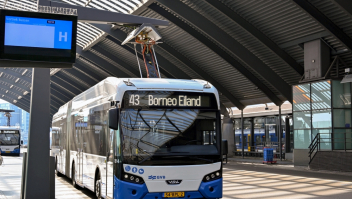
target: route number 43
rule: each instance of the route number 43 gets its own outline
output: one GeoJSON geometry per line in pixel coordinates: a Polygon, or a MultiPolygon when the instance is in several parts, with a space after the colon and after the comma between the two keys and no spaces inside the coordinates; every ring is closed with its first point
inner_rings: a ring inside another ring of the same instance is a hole
{"type": "Polygon", "coordinates": [[[139,105],[140,103],[140,98],[138,94],[134,95],[130,95],[130,97],[129,101],[130,105],[139,105]]]}

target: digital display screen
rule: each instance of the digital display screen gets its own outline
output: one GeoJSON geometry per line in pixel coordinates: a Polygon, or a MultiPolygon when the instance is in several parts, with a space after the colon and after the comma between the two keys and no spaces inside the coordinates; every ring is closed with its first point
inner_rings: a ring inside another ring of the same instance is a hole
{"type": "Polygon", "coordinates": [[[72,37],[72,21],[68,21],[51,19],[45,19],[24,17],[14,16],[5,16],[5,32],[4,45],[9,46],[15,46],[32,47],[43,48],[66,49],[71,49],[72,37]]]}
{"type": "Polygon", "coordinates": [[[211,109],[217,109],[217,105],[216,100],[214,94],[208,93],[183,92],[163,91],[127,91],[124,96],[123,101],[123,107],[126,108],[189,108],[202,109],[206,108],[211,109]]]}
{"type": "Polygon", "coordinates": [[[0,10],[0,59],[5,60],[28,61],[50,62],[75,63],[76,57],[77,21],[77,16],[24,11],[8,10],[0,10]]]}
{"type": "Polygon", "coordinates": [[[19,133],[19,131],[13,130],[1,130],[1,134],[2,133],[12,134],[19,133]]]}

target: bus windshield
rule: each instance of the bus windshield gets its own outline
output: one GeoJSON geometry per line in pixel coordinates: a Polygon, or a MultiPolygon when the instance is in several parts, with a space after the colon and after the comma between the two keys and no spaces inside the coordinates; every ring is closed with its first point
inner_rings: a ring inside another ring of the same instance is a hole
{"type": "Polygon", "coordinates": [[[19,131],[15,130],[1,130],[0,133],[0,145],[17,145],[19,144],[20,136],[19,131]]]}
{"type": "Polygon", "coordinates": [[[154,110],[150,109],[146,110],[140,109],[123,109],[121,112],[121,128],[123,136],[123,163],[134,164],[152,165],[159,164],[192,164],[209,163],[217,161],[220,156],[220,136],[217,135],[219,131],[218,127],[219,115],[217,111],[212,111],[192,109],[160,109],[154,110]]]}

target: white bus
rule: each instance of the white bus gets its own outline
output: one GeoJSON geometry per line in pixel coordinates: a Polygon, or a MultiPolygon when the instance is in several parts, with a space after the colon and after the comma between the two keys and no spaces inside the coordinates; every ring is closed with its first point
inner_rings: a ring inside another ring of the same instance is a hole
{"type": "Polygon", "coordinates": [[[201,80],[183,80],[154,78],[124,79],[109,77],[76,97],[61,107],[53,117],[52,130],[52,155],[56,157],[58,175],[64,174],[72,179],[72,184],[76,187],[85,187],[95,192],[97,198],[134,199],[179,198],[222,198],[222,172],[220,108],[218,91],[208,82],[201,80]]]}
{"type": "Polygon", "coordinates": [[[20,156],[20,148],[21,142],[20,127],[8,126],[0,126],[0,150],[2,155],[9,155],[16,156],[20,156]]]}

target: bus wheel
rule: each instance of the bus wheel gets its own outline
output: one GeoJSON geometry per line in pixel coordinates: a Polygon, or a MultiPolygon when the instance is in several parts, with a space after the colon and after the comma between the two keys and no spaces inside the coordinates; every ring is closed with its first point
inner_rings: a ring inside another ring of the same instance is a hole
{"type": "Polygon", "coordinates": [[[101,193],[101,181],[100,176],[98,173],[98,178],[96,179],[95,186],[95,192],[97,199],[101,199],[102,198],[101,193]]]}
{"type": "Polygon", "coordinates": [[[78,189],[79,187],[76,183],[76,176],[75,165],[73,162],[72,167],[72,169],[71,176],[73,188],[74,187],[78,189]]]}

